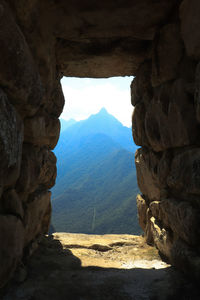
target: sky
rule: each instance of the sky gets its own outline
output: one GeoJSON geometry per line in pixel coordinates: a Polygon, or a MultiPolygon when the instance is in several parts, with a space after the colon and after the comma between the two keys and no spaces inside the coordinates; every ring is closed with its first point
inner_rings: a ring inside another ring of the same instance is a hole
{"type": "Polygon", "coordinates": [[[96,114],[103,106],[111,114],[117,118],[123,125],[130,127],[131,125],[131,118],[133,110],[133,106],[131,105],[130,94],[130,85],[133,77],[114,77],[106,79],[75,78],[69,77],[65,77],[61,80],[63,92],[65,97],[65,106],[61,118],[66,119],[64,120],[74,119],[77,121],[82,120],[88,118],[92,114],[96,114]]]}

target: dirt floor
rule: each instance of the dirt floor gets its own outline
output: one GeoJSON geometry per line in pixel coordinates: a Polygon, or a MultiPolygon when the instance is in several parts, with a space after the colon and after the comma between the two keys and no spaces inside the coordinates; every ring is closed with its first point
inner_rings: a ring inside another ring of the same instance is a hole
{"type": "Polygon", "coordinates": [[[169,265],[162,261],[156,249],[147,245],[142,236],[124,235],[94,235],[57,233],[52,236],[47,237],[42,240],[39,247],[34,254],[28,261],[26,267],[21,266],[15,275],[15,279],[4,289],[0,295],[0,299],[5,300],[144,300],[148,299],[153,300],[165,300],[170,299],[193,300],[200,299],[200,294],[198,290],[198,284],[192,283],[181,274],[169,265]]]}

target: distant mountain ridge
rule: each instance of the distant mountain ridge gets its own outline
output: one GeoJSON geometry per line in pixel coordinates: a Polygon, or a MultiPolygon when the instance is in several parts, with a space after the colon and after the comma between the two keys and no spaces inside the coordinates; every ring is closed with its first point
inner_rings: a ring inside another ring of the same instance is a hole
{"type": "MultiPolygon", "coordinates": [[[[78,139],[84,137],[97,133],[101,133],[105,134],[110,137],[116,142],[124,148],[134,153],[137,147],[133,142],[131,128],[122,125],[115,117],[108,113],[106,109],[102,108],[99,113],[91,115],[88,119],[74,123],[73,126],[69,126],[67,131],[63,130],[61,133],[62,141],[65,141],[65,145],[72,143],[75,140],[77,144],[78,139]]],[[[61,143],[60,144],[60,140],[57,147],[59,147],[61,143]]],[[[64,122],[70,122],[69,120],[64,122]]]]}
{"type": "Polygon", "coordinates": [[[67,120],[65,120],[61,118],[60,120],[61,128],[61,132],[65,131],[67,128],[76,123],[77,122],[73,119],[67,120]]]}
{"type": "Polygon", "coordinates": [[[86,120],[74,123],[61,132],[61,136],[55,151],[58,161],[57,165],[58,169],[58,173],[56,186],[52,189],[53,195],[52,199],[53,213],[52,221],[56,231],[60,231],[90,233],[140,233],[140,229],[137,220],[136,202],[135,198],[138,191],[136,177],[136,173],[134,163],[134,155],[126,149],[136,149],[133,143],[131,135],[131,129],[124,126],[103,108],[98,114],[92,115],[86,120]]]}

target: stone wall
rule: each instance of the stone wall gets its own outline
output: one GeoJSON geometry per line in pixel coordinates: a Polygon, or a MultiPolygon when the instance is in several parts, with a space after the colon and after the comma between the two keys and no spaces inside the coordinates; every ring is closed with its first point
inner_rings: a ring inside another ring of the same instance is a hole
{"type": "Polygon", "coordinates": [[[14,15],[6,2],[0,1],[0,8],[0,90],[0,213],[0,288],[4,285],[12,275],[22,258],[30,254],[35,247],[37,241],[43,233],[47,233],[51,214],[50,194],[49,189],[54,185],[56,177],[56,158],[51,151],[55,146],[59,137],[60,124],[58,119],[63,107],[64,101],[58,78],[55,73],[50,75],[44,64],[36,60],[25,36],[17,23],[14,15]],[[51,75],[51,83],[49,78],[51,75]]]}
{"type": "Polygon", "coordinates": [[[199,61],[200,57],[200,41],[196,27],[199,21],[200,5],[195,1],[183,1],[179,10],[179,18],[175,17],[167,23],[160,27],[155,36],[152,51],[152,58],[144,62],[139,68],[131,85],[132,103],[135,107],[133,115],[133,136],[136,144],[142,146],[136,153],[135,160],[137,171],[138,184],[142,194],[137,197],[139,221],[145,233],[148,243],[154,244],[169,261],[183,271],[190,271],[199,278],[200,270],[200,149],[199,99],[200,69],[199,61]],[[191,29],[195,32],[194,37],[191,29]]]}
{"type": "Polygon", "coordinates": [[[136,75],[132,85],[132,102],[135,107],[133,118],[133,134],[136,144],[143,146],[136,154],[138,182],[143,196],[138,196],[138,204],[140,223],[145,232],[148,242],[156,245],[160,251],[181,269],[191,268],[198,273],[199,247],[199,216],[200,173],[199,160],[200,156],[199,139],[200,104],[199,96],[200,70],[198,63],[200,56],[199,32],[195,28],[199,24],[200,6],[198,1],[160,0],[161,1],[142,0],[104,1],[56,0],[0,0],[0,165],[0,287],[7,283],[22,260],[33,252],[41,236],[48,231],[51,213],[50,194],[49,189],[54,185],[56,177],[56,158],[51,151],[55,146],[59,137],[60,126],[58,118],[63,109],[64,99],[60,83],[61,76],[102,77],[136,75]]]}

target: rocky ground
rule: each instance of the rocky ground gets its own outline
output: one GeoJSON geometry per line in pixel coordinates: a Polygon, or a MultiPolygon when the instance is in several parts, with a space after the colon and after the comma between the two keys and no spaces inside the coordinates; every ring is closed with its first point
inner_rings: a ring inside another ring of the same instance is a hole
{"type": "Polygon", "coordinates": [[[47,237],[42,240],[40,246],[28,262],[26,267],[21,267],[15,275],[15,280],[6,287],[0,296],[1,300],[93,300],[144,300],[149,299],[153,300],[180,299],[187,300],[200,299],[198,288],[169,265],[161,260],[156,249],[147,245],[142,236],[124,235],[94,235],[57,233],[52,236],[47,237]]]}

